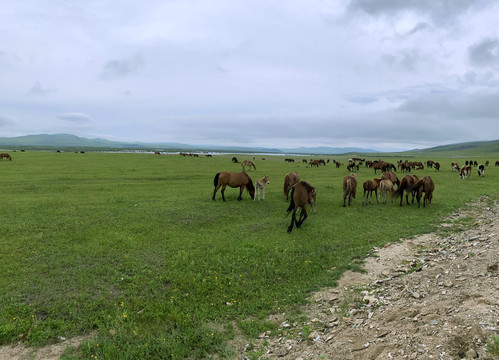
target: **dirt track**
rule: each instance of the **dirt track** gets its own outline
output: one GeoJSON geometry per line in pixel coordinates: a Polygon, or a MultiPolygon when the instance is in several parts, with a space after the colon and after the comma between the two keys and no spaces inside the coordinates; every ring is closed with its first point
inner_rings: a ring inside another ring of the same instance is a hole
{"type": "Polygon", "coordinates": [[[464,358],[495,359],[499,357],[487,351],[487,343],[494,337],[499,337],[499,204],[488,206],[488,199],[484,198],[469,206],[469,211],[452,215],[442,227],[454,228],[453,222],[464,216],[472,216],[475,220],[471,229],[455,232],[444,237],[428,234],[375,250],[375,256],[366,260],[366,274],[346,272],[336,288],[325,289],[313,295],[304,311],[308,319],[303,323],[287,323],[284,318],[276,317],[283,335],[277,338],[262,333],[256,344],[246,346],[239,359],[251,358],[250,354],[260,350],[262,359],[435,359],[459,359],[464,358]]]}

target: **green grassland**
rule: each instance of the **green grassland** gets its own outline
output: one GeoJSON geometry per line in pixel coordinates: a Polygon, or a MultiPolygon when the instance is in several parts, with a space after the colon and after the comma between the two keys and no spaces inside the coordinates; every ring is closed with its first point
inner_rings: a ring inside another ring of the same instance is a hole
{"type": "MultiPolygon", "coordinates": [[[[0,345],[21,341],[31,346],[40,346],[78,335],[94,333],[92,339],[65,354],[66,359],[94,358],[103,359],[160,359],[206,358],[211,355],[230,358],[234,355],[227,342],[237,336],[253,337],[275,326],[265,319],[271,313],[285,313],[287,317],[296,316],[298,308],[314,290],[333,285],[345,270],[361,270],[362,259],[369,255],[372,247],[435,230],[443,217],[481,196],[489,195],[492,200],[498,199],[496,158],[475,158],[480,162],[491,160],[484,178],[478,178],[475,169],[470,179],[462,180],[450,168],[451,158],[430,158],[443,164],[440,173],[430,169],[414,172],[420,176],[431,175],[436,185],[432,205],[426,208],[395,203],[362,205],[362,182],[374,177],[374,169],[361,168],[357,175],[359,182],[357,197],[351,207],[342,208],[342,178],[348,173],[345,167],[337,169],[331,164],[317,168],[308,168],[296,157],[296,163],[286,163],[282,156],[237,155],[241,159],[255,159],[257,170],[248,172],[254,181],[266,175],[271,176],[264,201],[251,201],[246,190],[241,201],[237,201],[238,189],[227,188],[224,203],[218,191],[216,201],[211,200],[215,173],[226,170],[240,171],[240,165],[231,162],[232,155],[194,158],[175,155],[129,154],[88,152],[84,154],[32,151],[11,153],[14,160],[0,162],[2,191],[0,197],[0,345]],[[298,170],[302,178],[317,188],[317,213],[309,216],[302,227],[288,234],[286,230],[290,220],[283,194],[284,174],[298,170]]],[[[324,156],[325,159],[347,161],[345,156],[324,156]]]]}

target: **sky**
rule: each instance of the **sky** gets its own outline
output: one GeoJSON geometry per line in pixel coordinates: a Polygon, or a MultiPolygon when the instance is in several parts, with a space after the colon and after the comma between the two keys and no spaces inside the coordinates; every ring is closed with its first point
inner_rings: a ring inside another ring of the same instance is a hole
{"type": "Polygon", "coordinates": [[[89,138],[141,142],[176,142],[199,145],[256,146],[286,148],[304,146],[359,147],[385,151],[407,150],[461,142],[499,139],[499,2],[491,0],[266,0],[113,0],[68,1],[64,0],[0,0],[0,137],[12,137],[25,135],[66,133],[89,138]]]}

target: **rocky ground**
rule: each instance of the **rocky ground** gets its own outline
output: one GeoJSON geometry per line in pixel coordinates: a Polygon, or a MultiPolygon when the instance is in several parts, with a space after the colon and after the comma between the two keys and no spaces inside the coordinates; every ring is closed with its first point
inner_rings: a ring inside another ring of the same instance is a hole
{"type": "Polygon", "coordinates": [[[273,337],[268,333],[261,334],[258,342],[245,345],[240,355],[240,359],[356,359],[499,359],[498,355],[488,351],[488,345],[494,337],[499,339],[499,204],[492,205],[486,197],[468,206],[467,211],[448,217],[437,234],[428,234],[377,249],[366,262],[364,274],[348,272],[340,279],[338,287],[326,289],[314,294],[305,308],[306,321],[289,323],[284,314],[273,319],[279,323],[279,337],[273,337]],[[466,230],[462,229],[463,218],[467,223],[466,230]]]}

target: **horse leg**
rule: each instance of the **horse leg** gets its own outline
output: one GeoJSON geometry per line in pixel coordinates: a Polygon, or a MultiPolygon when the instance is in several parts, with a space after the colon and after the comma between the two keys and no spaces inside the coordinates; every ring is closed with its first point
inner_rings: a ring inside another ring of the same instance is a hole
{"type": "Polygon", "coordinates": [[[292,232],[293,226],[296,221],[296,207],[295,207],[292,214],[291,224],[288,227],[287,232],[290,233],[292,232]]]}
{"type": "MultiPolygon", "coordinates": [[[[215,199],[216,192],[217,192],[221,185],[220,182],[215,188],[213,193],[212,200],[216,200],[215,199]]],[[[222,192],[222,196],[223,198],[223,194],[222,192]]]]}
{"type": "Polygon", "coordinates": [[[242,185],[240,188],[240,192],[239,196],[237,200],[240,201],[242,200],[242,194],[244,190],[245,186],[246,185],[242,185]]]}
{"type": "Polygon", "coordinates": [[[227,185],[223,185],[221,191],[223,201],[227,201],[226,200],[224,196],[224,194],[226,186],[227,185]]]}
{"type": "Polygon", "coordinates": [[[300,213],[300,217],[299,220],[296,225],[298,229],[299,228],[300,228],[303,223],[308,216],[307,212],[305,208],[302,208],[300,213]]]}
{"type": "Polygon", "coordinates": [[[262,187],[261,190],[262,200],[265,200],[265,187],[262,187]]]}

